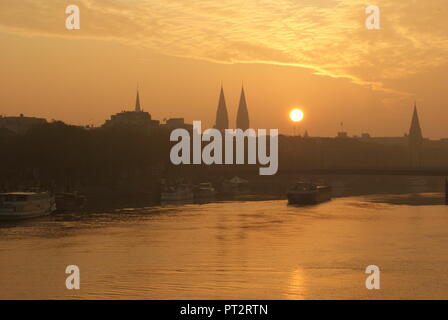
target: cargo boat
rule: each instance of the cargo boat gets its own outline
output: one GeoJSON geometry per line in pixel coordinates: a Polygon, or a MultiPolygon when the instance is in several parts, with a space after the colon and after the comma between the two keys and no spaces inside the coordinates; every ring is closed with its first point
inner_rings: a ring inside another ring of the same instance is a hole
{"type": "Polygon", "coordinates": [[[330,186],[322,185],[317,185],[313,183],[303,182],[297,182],[289,188],[287,193],[288,203],[291,204],[304,205],[311,204],[315,204],[331,200],[332,193],[332,189],[330,186]]]}

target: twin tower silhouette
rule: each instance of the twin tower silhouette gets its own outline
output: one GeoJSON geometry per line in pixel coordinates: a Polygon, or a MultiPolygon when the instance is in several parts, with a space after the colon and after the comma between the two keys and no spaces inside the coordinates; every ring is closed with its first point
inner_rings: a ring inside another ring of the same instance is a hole
{"type": "MultiPolygon", "coordinates": [[[[227,109],[225,99],[223,87],[221,84],[221,89],[214,128],[220,130],[224,130],[229,128],[229,121],[227,109]]],[[[244,91],[244,87],[242,86],[238,111],[236,121],[236,129],[241,129],[244,131],[249,128],[249,116],[244,91]]]]}

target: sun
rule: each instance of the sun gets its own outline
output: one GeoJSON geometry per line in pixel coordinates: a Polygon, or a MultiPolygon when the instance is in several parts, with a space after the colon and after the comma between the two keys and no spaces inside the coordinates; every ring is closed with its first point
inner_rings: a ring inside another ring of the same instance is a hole
{"type": "Polygon", "coordinates": [[[296,108],[292,110],[291,111],[289,115],[290,119],[294,122],[299,122],[303,120],[304,116],[304,115],[303,111],[297,108],[296,108]]]}

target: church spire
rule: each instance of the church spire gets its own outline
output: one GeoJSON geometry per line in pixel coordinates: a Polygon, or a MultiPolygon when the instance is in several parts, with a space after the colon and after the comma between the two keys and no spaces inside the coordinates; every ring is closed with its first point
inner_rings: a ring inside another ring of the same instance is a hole
{"type": "Polygon", "coordinates": [[[137,92],[136,101],[135,108],[135,112],[141,112],[140,102],[139,95],[139,90],[137,85],[137,92]]]}
{"type": "Polygon", "coordinates": [[[249,117],[246,100],[245,96],[244,87],[242,86],[241,94],[240,99],[238,111],[237,113],[236,126],[237,129],[241,129],[244,131],[248,129],[249,127],[249,117]]]}
{"type": "Polygon", "coordinates": [[[418,115],[416,103],[414,105],[414,110],[411,125],[409,133],[409,137],[412,142],[418,142],[422,140],[423,138],[418,115]]]}
{"type": "Polygon", "coordinates": [[[215,125],[214,127],[219,130],[223,130],[228,128],[228,114],[225,100],[223,88],[222,83],[221,85],[221,89],[216,117],[215,125]]]}
{"type": "Polygon", "coordinates": [[[418,115],[416,103],[414,105],[414,110],[410,129],[408,138],[409,148],[410,163],[411,167],[420,167],[421,163],[421,149],[423,138],[418,115]]]}

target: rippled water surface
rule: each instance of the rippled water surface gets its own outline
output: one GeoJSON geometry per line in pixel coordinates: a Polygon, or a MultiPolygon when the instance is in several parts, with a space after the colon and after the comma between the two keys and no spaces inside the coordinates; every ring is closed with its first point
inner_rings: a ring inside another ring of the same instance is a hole
{"type": "Polygon", "coordinates": [[[13,223],[0,223],[0,298],[167,299],[252,299],[429,298],[448,299],[448,207],[439,205],[407,205],[405,201],[385,201],[371,196],[363,197],[340,198],[317,206],[301,207],[288,206],[284,200],[239,202],[223,202],[200,205],[187,205],[125,209],[87,214],[72,213],[13,223]],[[65,267],[73,264],[79,266],[81,273],[81,290],[73,291],[65,289],[65,267]],[[381,289],[370,291],[365,288],[365,267],[373,264],[381,267],[381,289]]]}

